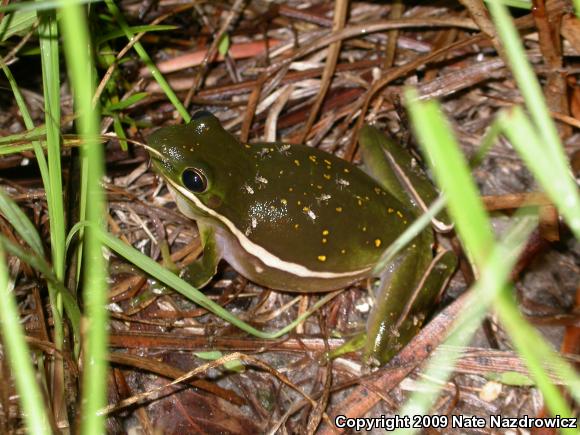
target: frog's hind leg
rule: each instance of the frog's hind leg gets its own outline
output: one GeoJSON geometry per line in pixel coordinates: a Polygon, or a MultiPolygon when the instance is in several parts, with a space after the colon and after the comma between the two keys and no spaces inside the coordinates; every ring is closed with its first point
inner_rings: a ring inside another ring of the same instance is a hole
{"type": "Polygon", "coordinates": [[[203,249],[203,253],[202,257],[189,265],[180,272],[180,277],[196,288],[201,288],[207,284],[216,273],[218,264],[221,258],[216,238],[215,230],[210,226],[204,224],[198,221],[198,226],[200,238],[203,249]]]}
{"type": "MultiPolygon", "coordinates": [[[[449,253],[433,258],[432,249],[434,239],[432,229],[425,229],[399,253],[382,278],[375,300],[375,306],[370,315],[367,325],[367,340],[364,353],[366,363],[384,363],[399,351],[419,330],[433,307],[443,285],[455,269],[455,254],[449,253]]],[[[423,213],[430,204],[437,198],[438,194],[423,170],[412,158],[409,154],[376,128],[366,125],[361,129],[359,138],[362,155],[367,171],[386,190],[397,200],[417,216],[423,213]]],[[[452,228],[445,214],[441,212],[433,222],[441,231],[447,231],[452,228]]]]}
{"type": "MultiPolygon", "coordinates": [[[[403,204],[415,211],[416,214],[422,214],[438,196],[438,193],[421,166],[415,161],[408,152],[375,127],[364,125],[360,131],[359,140],[361,147],[361,151],[366,171],[390,193],[403,204]]],[[[441,211],[433,222],[438,231],[445,232],[449,231],[452,227],[450,220],[445,211],[441,211]]]]}
{"type": "Polygon", "coordinates": [[[364,352],[364,361],[368,364],[374,365],[388,361],[419,332],[426,318],[430,314],[437,298],[455,269],[456,263],[456,255],[449,251],[445,251],[431,260],[425,257],[420,243],[413,243],[397,256],[395,263],[395,270],[388,275],[382,277],[376,299],[375,304],[367,323],[367,340],[364,352]]]}

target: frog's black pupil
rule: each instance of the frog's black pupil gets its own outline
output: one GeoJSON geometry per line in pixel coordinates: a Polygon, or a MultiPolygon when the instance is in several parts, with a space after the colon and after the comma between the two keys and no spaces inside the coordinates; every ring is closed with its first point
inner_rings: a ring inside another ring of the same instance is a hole
{"type": "Polygon", "coordinates": [[[207,184],[205,176],[202,173],[195,169],[186,169],[182,175],[182,180],[185,187],[189,190],[194,193],[202,193],[206,190],[207,184]]]}

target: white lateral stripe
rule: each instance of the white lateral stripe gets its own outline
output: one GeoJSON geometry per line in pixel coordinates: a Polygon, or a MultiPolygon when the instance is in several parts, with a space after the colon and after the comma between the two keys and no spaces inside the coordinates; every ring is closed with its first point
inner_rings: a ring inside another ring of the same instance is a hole
{"type": "Polygon", "coordinates": [[[265,264],[270,267],[284,271],[301,277],[324,278],[329,278],[354,277],[370,270],[370,267],[354,271],[341,273],[329,272],[321,272],[313,271],[299,264],[285,261],[279,258],[260,246],[254,243],[250,240],[240,231],[236,227],[230,220],[207,207],[193,194],[171,180],[167,178],[170,184],[175,188],[183,195],[195,203],[196,206],[205,212],[221,221],[232,233],[237,239],[245,251],[252,254],[265,264]]]}

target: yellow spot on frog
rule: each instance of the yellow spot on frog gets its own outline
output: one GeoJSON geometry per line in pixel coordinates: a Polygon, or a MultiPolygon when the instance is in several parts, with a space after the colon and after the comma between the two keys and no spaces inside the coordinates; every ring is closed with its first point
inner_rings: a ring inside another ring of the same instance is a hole
{"type": "Polygon", "coordinates": [[[245,148],[249,149],[250,148],[252,147],[248,144],[244,144],[245,148]]]}
{"type": "Polygon", "coordinates": [[[304,208],[303,206],[303,211],[306,212],[310,211],[309,207],[305,206],[304,208]]]}
{"type": "Polygon", "coordinates": [[[329,234],[329,231],[325,229],[325,230],[322,231],[322,235],[326,236],[327,235],[329,234]]]}
{"type": "Polygon", "coordinates": [[[390,208],[388,208],[388,213],[393,213],[394,211],[394,209],[390,208]]]}
{"type": "Polygon", "coordinates": [[[299,205],[301,205],[301,201],[299,199],[297,202],[297,205],[301,206],[299,205]]]}
{"type": "Polygon", "coordinates": [[[332,179],[331,178],[331,175],[327,174],[323,174],[323,177],[328,180],[332,179]]]}
{"type": "Polygon", "coordinates": [[[365,226],[363,226],[362,229],[363,232],[366,232],[367,231],[367,227],[365,226]]]}
{"type": "Polygon", "coordinates": [[[322,242],[323,244],[327,243],[327,239],[326,238],[322,238],[322,242]]]}
{"type": "Polygon", "coordinates": [[[399,211],[397,211],[396,214],[401,218],[403,218],[403,216],[401,212],[399,211]]]}
{"type": "Polygon", "coordinates": [[[336,207],[336,209],[335,210],[340,213],[340,211],[341,213],[343,209],[342,208],[342,207],[336,207]]]}
{"type": "Polygon", "coordinates": [[[375,239],[374,243],[377,248],[379,248],[380,247],[382,242],[381,239],[377,238],[378,239],[375,239]]]}
{"type": "Polygon", "coordinates": [[[325,159],[324,158],[324,163],[325,163],[330,166],[333,164],[329,161],[330,160],[325,159]]]}
{"type": "Polygon", "coordinates": [[[345,254],[346,252],[345,248],[344,250],[343,248],[340,252],[342,253],[340,254],[345,254]]]}
{"type": "Polygon", "coordinates": [[[358,203],[359,204],[357,205],[362,206],[362,202],[359,198],[358,203]]]}
{"type": "Polygon", "coordinates": [[[270,148],[271,153],[272,152],[276,150],[274,148],[270,148]]]}
{"type": "Polygon", "coordinates": [[[316,189],[322,189],[322,186],[320,185],[315,186],[318,188],[316,189]]]}
{"type": "Polygon", "coordinates": [[[285,172],[283,170],[280,170],[279,174],[281,175],[285,172]]]}
{"type": "Polygon", "coordinates": [[[309,160],[310,160],[314,163],[316,163],[317,162],[316,157],[317,156],[311,155],[309,156],[309,160]]]}
{"type": "Polygon", "coordinates": [[[295,158],[294,163],[297,165],[295,166],[300,166],[300,162],[296,159],[295,158]]]}
{"type": "Polygon", "coordinates": [[[283,198],[279,201],[284,205],[285,205],[287,204],[287,200],[283,198]]]}
{"type": "Polygon", "coordinates": [[[374,190],[376,194],[380,194],[381,193],[381,189],[377,187],[375,187],[374,190]]]}
{"type": "Polygon", "coordinates": [[[291,186],[288,190],[289,192],[293,192],[293,188],[291,186]]]}
{"type": "Polygon", "coordinates": [[[192,153],[194,150],[194,148],[192,147],[189,149],[192,153]]]}
{"type": "Polygon", "coordinates": [[[347,173],[351,172],[350,171],[348,168],[344,168],[344,172],[347,173]]]}
{"type": "Polygon", "coordinates": [[[326,256],[324,255],[320,255],[317,257],[319,261],[323,262],[326,261],[326,256]]]}
{"type": "Polygon", "coordinates": [[[299,228],[299,224],[294,224],[294,228],[297,229],[299,228]]]}

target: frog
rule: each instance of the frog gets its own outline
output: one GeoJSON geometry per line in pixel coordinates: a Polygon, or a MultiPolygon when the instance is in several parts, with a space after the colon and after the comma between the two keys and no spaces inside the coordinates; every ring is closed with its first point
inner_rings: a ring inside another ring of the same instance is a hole
{"type": "MultiPolygon", "coordinates": [[[[305,145],[276,142],[242,143],[224,128],[218,118],[207,110],[194,112],[188,124],[162,127],[148,136],[147,145],[153,168],[165,181],[181,213],[197,223],[204,255],[181,272],[182,277],[198,288],[203,288],[217,273],[219,261],[225,260],[243,277],[266,288],[292,293],[320,293],[344,288],[364,279],[376,277],[375,267],[385,249],[401,235],[421,212],[421,204],[437,198],[437,192],[424,173],[418,170],[408,153],[396,149],[376,127],[364,125],[359,136],[363,160],[370,162],[365,169],[323,150],[305,145]],[[408,193],[405,184],[413,185],[411,191],[420,192],[419,199],[408,193]]],[[[455,257],[450,251],[434,257],[434,236],[432,228],[426,228],[394,258],[380,277],[382,284],[368,318],[363,349],[364,360],[370,364],[382,364],[389,360],[415,335],[432,310],[444,284],[455,268],[455,257]]]]}

